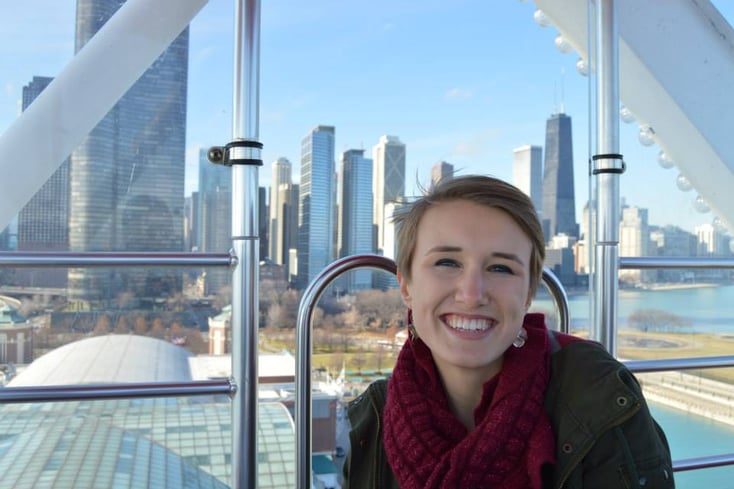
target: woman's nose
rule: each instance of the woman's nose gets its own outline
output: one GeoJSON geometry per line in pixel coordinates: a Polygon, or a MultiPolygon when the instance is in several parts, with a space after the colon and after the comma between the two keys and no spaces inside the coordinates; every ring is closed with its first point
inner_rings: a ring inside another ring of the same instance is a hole
{"type": "Polygon", "coordinates": [[[476,271],[466,270],[463,274],[457,285],[457,301],[465,304],[468,306],[473,307],[487,303],[487,278],[482,271],[476,271]]]}

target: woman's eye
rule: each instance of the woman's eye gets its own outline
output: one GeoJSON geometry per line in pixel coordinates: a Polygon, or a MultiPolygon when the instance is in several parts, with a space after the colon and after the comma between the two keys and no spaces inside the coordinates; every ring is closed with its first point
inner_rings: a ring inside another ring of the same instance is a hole
{"type": "Polygon", "coordinates": [[[454,267],[458,267],[459,265],[457,261],[453,259],[445,258],[444,259],[440,259],[435,262],[435,266],[454,267]]]}
{"type": "Polygon", "coordinates": [[[513,270],[508,266],[506,265],[496,264],[488,267],[488,270],[492,272],[507,273],[512,274],[513,270]]]}

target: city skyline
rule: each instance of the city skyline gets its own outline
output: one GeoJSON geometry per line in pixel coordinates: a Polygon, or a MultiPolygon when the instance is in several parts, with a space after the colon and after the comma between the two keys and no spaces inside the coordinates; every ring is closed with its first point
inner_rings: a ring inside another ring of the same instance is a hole
{"type": "MultiPolygon", "coordinates": [[[[333,125],[339,129],[335,150],[372,147],[383,134],[396,134],[410,149],[406,162],[406,194],[416,194],[419,185],[430,184],[430,167],[442,159],[454,165],[457,173],[488,173],[510,181],[513,149],[524,144],[543,145],[544,120],[561,105],[573,119],[577,221],[588,197],[588,80],[576,72],[577,55],[560,53],[553,44],[557,32],[553,27],[541,28],[533,21],[534,3],[512,2],[486,5],[478,1],[465,1],[460,7],[442,2],[344,5],[323,1],[305,7],[275,0],[263,5],[262,14],[260,128],[264,162],[284,157],[297,162],[301,137],[313,125],[333,125]],[[355,77],[349,67],[369,64],[369,75],[355,77]],[[327,48],[329,57],[310,56],[327,48]],[[282,76],[286,72],[308,74],[314,76],[282,76]],[[360,23],[342,22],[347,18],[365,19],[360,23]]],[[[228,142],[231,132],[231,104],[232,5],[210,1],[192,22],[187,143],[186,196],[195,190],[199,149],[228,142]]],[[[19,5],[0,5],[0,13],[12,28],[0,34],[0,133],[13,122],[19,111],[20,87],[34,76],[56,76],[73,54],[75,0],[37,0],[19,5]]],[[[676,187],[677,171],[661,169],[657,163],[658,147],[642,147],[637,140],[637,125],[620,123],[621,148],[628,170],[621,178],[621,197],[633,204],[650,209],[650,220],[661,225],[675,222],[691,232],[695,225],[711,222],[713,214],[699,214],[692,205],[696,192],[682,193],[676,187]]],[[[716,1],[724,17],[733,17],[734,5],[716,1]]],[[[268,186],[270,177],[267,171],[260,175],[261,185],[268,186]]]]}

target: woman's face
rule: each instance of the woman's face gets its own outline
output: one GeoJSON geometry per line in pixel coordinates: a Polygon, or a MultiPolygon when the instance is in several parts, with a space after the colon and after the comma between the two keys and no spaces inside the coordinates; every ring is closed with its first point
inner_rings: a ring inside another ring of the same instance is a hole
{"type": "Polygon", "coordinates": [[[428,209],[420,222],[412,263],[410,279],[399,275],[400,290],[406,305],[412,309],[414,326],[418,335],[431,350],[439,371],[445,374],[447,369],[486,369],[487,379],[495,375],[501,368],[503,354],[517,336],[530,301],[529,286],[529,266],[532,247],[530,240],[508,214],[500,210],[460,200],[440,203],[428,209]]]}

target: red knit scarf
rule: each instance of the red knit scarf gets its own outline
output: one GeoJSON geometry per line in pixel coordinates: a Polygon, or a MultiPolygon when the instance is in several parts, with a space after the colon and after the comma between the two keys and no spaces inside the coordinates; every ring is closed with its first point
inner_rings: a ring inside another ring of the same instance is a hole
{"type": "Polygon", "coordinates": [[[470,431],[452,414],[429,348],[417,338],[406,343],[401,351],[388,385],[388,394],[384,412],[384,446],[390,466],[402,489],[448,488],[540,488],[542,464],[555,463],[555,446],[554,435],[544,410],[544,397],[549,377],[549,350],[547,333],[542,314],[528,314],[524,320],[528,338],[523,348],[511,347],[506,351],[501,372],[484,385],[482,399],[474,413],[476,427],[470,431]]]}

